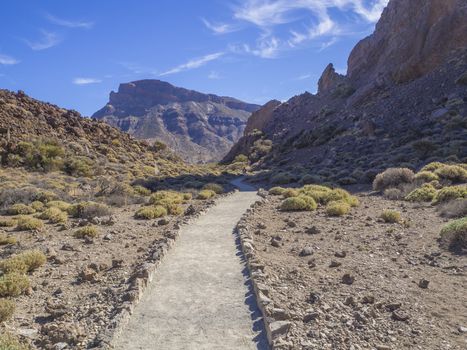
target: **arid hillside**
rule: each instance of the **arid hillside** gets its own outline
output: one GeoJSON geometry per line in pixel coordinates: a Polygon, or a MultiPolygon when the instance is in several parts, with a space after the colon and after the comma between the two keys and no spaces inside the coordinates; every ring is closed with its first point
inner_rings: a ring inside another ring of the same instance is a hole
{"type": "Polygon", "coordinates": [[[390,166],[405,166],[415,169],[430,161],[439,160],[465,161],[467,154],[467,87],[467,40],[465,35],[467,24],[463,19],[467,14],[467,4],[463,1],[404,1],[392,0],[384,11],[374,33],[356,45],[348,60],[348,72],[346,76],[336,73],[332,65],[326,67],[319,82],[318,94],[303,93],[284,103],[273,101],[252,115],[246,128],[245,134],[223,161],[228,162],[240,154],[245,154],[256,169],[277,167],[277,171],[294,173],[294,181],[311,174],[327,181],[339,181],[343,184],[370,182],[377,173],[390,166]]]}
{"type": "Polygon", "coordinates": [[[188,165],[159,143],[152,145],[145,141],[137,141],[131,136],[103,122],[81,117],[78,113],[32,99],[21,92],[15,93],[0,89],[0,151],[1,155],[0,180],[0,349],[62,349],[107,348],[110,340],[125,318],[126,312],[139,298],[152,270],[172,244],[181,225],[211,205],[214,198],[231,189],[226,177],[222,177],[220,168],[188,165]]]}

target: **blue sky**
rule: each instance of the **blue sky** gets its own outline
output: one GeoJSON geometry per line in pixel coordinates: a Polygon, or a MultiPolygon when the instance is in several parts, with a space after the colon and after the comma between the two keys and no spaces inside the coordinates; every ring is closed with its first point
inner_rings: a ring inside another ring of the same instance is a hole
{"type": "Polygon", "coordinates": [[[250,102],[262,104],[273,98],[283,100],[305,91],[315,92],[318,78],[328,63],[333,62],[338,71],[345,72],[348,53],[358,41],[372,32],[375,24],[388,0],[140,0],[136,1],[118,0],[67,0],[12,0],[3,2],[0,17],[0,88],[23,90],[33,97],[77,110],[88,116],[106,104],[110,90],[117,90],[119,83],[142,79],[161,79],[176,85],[200,91],[235,97],[250,102]]]}

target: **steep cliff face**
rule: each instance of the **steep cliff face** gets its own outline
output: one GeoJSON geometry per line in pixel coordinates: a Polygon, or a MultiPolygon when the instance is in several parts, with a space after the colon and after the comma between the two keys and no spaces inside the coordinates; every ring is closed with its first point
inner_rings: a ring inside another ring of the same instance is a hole
{"type": "Polygon", "coordinates": [[[467,0],[391,0],[384,11],[374,33],[357,44],[350,55],[348,62],[348,76],[352,83],[357,87],[373,82],[377,79],[399,82],[406,82],[424,75],[434,70],[451,55],[453,50],[467,46],[467,0]]]}
{"type": "Polygon", "coordinates": [[[186,160],[192,162],[202,162],[218,160],[225,155],[242,134],[248,118],[253,111],[257,110],[259,106],[242,102],[233,98],[216,96],[176,87],[168,83],[156,80],[142,80],[120,85],[118,92],[111,92],[109,102],[106,106],[94,114],[94,118],[100,119],[129,133],[140,139],[145,139],[151,141],[159,140],[165,143],[186,160]]]}
{"type": "Polygon", "coordinates": [[[332,65],[326,67],[319,82],[317,94],[304,93],[276,106],[271,110],[261,109],[254,115],[268,115],[258,127],[262,134],[254,140],[246,133],[229,154],[228,160],[233,160],[238,153],[249,155],[256,168],[278,168],[310,173],[337,180],[342,179],[349,183],[369,181],[376,172],[391,166],[407,166],[415,168],[431,160],[457,159],[467,161],[467,34],[467,2],[456,0],[415,0],[411,1],[391,0],[376,27],[375,33],[358,43],[350,55],[347,77],[336,73],[332,65]],[[260,137],[263,142],[272,142],[272,150],[260,159],[251,156],[255,150],[254,144],[260,137]]]}

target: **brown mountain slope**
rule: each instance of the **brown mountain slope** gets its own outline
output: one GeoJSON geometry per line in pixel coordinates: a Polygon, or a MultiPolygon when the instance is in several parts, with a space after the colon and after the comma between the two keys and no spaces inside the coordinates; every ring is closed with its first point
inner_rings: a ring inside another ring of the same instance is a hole
{"type": "Polygon", "coordinates": [[[267,122],[260,126],[260,132],[246,134],[224,161],[231,161],[237,154],[246,154],[256,163],[258,143],[270,142],[273,146],[269,153],[255,164],[259,167],[274,167],[279,165],[302,174],[311,173],[348,183],[369,181],[378,171],[391,166],[417,167],[426,162],[439,159],[465,160],[467,156],[467,91],[466,87],[467,61],[467,38],[459,34],[467,32],[467,22],[458,20],[467,16],[467,7],[465,1],[448,1],[449,6],[444,6],[446,2],[434,0],[426,1],[407,1],[392,0],[383,14],[374,34],[358,43],[349,59],[349,72],[347,76],[338,75],[330,64],[320,78],[318,94],[305,93],[277,106],[272,110],[260,110],[254,115],[268,114],[267,122]],[[426,34],[422,38],[419,34],[420,29],[426,34]],[[409,21],[405,14],[412,14],[409,21]]]}
{"type": "Polygon", "coordinates": [[[248,118],[259,106],[247,103],[228,97],[222,97],[210,94],[205,94],[194,91],[176,87],[168,83],[157,80],[142,80],[120,85],[118,92],[111,92],[109,102],[106,106],[97,112],[93,116],[121,129],[141,139],[162,141],[186,160],[192,162],[203,162],[221,159],[242,134],[248,118]]]}
{"type": "Polygon", "coordinates": [[[175,175],[193,170],[178,158],[166,150],[151,145],[147,142],[139,141],[113,127],[103,122],[81,117],[79,113],[33,99],[21,92],[16,93],[5,90],[0,90],[0,150],[2,166],[25,167],[29,169],[43,171],[62,170],[76,176],[89,176],[101,174],[128,174],[132,176],[154,175],[155,169],[162,175],[175,175]]]}

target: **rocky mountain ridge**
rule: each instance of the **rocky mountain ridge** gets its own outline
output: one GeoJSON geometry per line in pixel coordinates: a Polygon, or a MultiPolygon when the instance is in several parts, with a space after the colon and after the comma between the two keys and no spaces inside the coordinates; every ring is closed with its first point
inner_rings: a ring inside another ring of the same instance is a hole
{"type": "Polygon", "coordinates": [[[308,93],[293,97],[287,102],[259,110],[251,117],[246,129],[246,133],[224,160],[229,163],[239,154],[249,155],[257,168],[278,168],[312,173],[349,183],[369,181],[379,171],[390,166],[400,166],[417,167],[430,160],[443,159],[464,160],[467,155],[466,131],[467,121],[467,37],[460,34],[467,32],[467,22],[459,20],[467,15],[466,1],[452,0],[445,2],[436,0],[422,1],[411,1],[391,0],[376,27],[375,33],[359,42],[350,55],[347,76],[336,73],[332,65],[326,67],[319,82],[319,89],[316,95],[308,93]],[[256,154],[258,142],[271,141],[272,149],[258,161],[252,154],[256,154]],[[265,123],[257,123],[258,116],[266,114],[265,123]],[[256,132],[251,132],[252,126],[256,123],[256,132]]]}
{"type": "Polygon", "coordinates": [[[118,92],[110,92],[109,103],[93,115],[94,118],[102,120],[140,139],[163,142],[187,161],[194,162],[204,162],[218,160],[225,155],[233,144],[241,137],[247,120],[251,113],[257,110],[259,106],[246,103],[230,97],[222,97],[177,87],[165,82],[157,80],[142,80],[119,85],[118,92]]]}
{"type": "Polygon", "coordinates": [[[25,167],[37,171],[62,170],[81,176],[90,176],[98,174],[122,175],[128,172],[132,176],[141,175],[145,172],[149,175],[154,175],[154,167],[156,166],[161,175],[177,174],[184,170],[189,171],[190,167],[183,163],[181,159],[166,149],[160,148],[145,141],[137,140],[130,135],[119,130],[103,122],[82,117],[78,112],[64,109],[52,104],[36,100],[26,95],[23,91],[13,92],[6,90],[0,90],[0,156],[2,166],[13,167],[25,167]]]}

